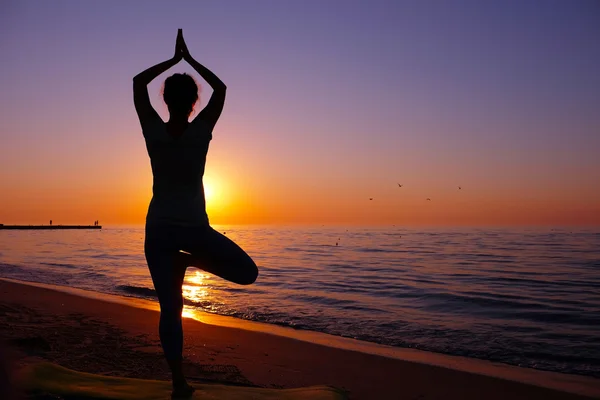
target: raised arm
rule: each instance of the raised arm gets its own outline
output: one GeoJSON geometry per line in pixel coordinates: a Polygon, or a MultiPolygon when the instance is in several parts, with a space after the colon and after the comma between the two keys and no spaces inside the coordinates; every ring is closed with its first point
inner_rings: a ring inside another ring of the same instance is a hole
{"type": "Polygon", "coordinates": [[[157,113],[152,106],[149,98],[147,86],[152,80],[176,64],[181,60],[181,56],[176,55],[169,60],[160,63],[149,68],[135,76],[133,79],[134,105],[142,126],[148,119],[159,118],[157,113]]]}
{"type": "Polygon", "coordinates": [[[181,35],[178,39],[183,55],[183,59],[189,63],[194,69],[212,88],[213,92],[206,107],[202,110],[196,118],[200,119],[214,127],[220,116],[224,105],[226,94],[226,85],[211,71],[195,60],[190,54],[181,35]]]}
{"type": "Polygon", "coordinates": [[[153,66],[140,73],[133,78],[134,103],[137,114],[142,124],[150,119],[159,117],[150,102],[147,86],[152,80],[182,60],[183,56],[183,50],[181,46],[182,38],[182,33],[180,28],[177,37],[175,51],[173,58],[153,66]]]}

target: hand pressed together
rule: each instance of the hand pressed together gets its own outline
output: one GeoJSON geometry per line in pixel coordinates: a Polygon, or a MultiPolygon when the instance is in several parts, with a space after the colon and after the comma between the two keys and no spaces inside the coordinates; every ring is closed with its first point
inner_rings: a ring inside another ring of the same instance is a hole
{"type": "Polygon", "coordinates": [[[190,57],[190,54],[184,39],[183,36],[182,29],[178,29],[178,31],[176,41],[175,56],[174,56],[177,60],[181,60],[183,59],[187,61],[190,57]]]}

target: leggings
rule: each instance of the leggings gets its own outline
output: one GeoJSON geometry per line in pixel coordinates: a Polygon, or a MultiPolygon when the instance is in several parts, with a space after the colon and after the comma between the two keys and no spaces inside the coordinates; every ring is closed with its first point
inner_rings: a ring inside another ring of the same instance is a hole
{"type": "Polygon", "coordinates": [[[181,360],[183,350],[183,337],[182,320],[183,302],[182,287],[187,267],[193,266],[238,284],[247,285],[253,283],[258,275],[258,269],[253,260],[235,243],[209,226],[195,227],[188,227],[168,225],[146,225],[144,252],[160,306],[159,336],[166,360],[181,360]],[[191,254],[180,253],[181,250],[191,254]]]}

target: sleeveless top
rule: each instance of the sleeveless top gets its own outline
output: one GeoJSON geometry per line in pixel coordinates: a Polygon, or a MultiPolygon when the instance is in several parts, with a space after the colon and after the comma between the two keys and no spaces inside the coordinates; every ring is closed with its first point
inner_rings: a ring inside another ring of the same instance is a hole
{"type": "Polygon", "coordinates": [[[206,211],[203,181],[207,153],[212,134],[212,128],[197,118],[190,123],[182,134],[176,138],[168,134],[166,123],[159,118],[142,125],[142,128],[148,153],[150,158],[153,176],[153,196],[150,203],[146,219],[146,225],[208,226],[209,222],[206,211]]]}

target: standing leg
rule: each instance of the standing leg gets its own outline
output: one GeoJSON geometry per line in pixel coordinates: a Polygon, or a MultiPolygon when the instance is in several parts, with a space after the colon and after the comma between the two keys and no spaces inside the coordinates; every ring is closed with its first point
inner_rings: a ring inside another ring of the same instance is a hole
{"type": "Polygon", "coordinates": [[[161,344],[172,374],[173,392],[173,397],[185,397],[191,395],[193,389],[187,383],[182,371],[183,334],[182,323],[183,300],[182,291],[182,286],[187,266],[177,261],[177,252],[170,248],[167,238],[169,234],[165,235],[157,228],[146,231],[145,252],[148,265],[160,305],[160,312],[159,333],[161,344]]]}
{"type": "Polygon", "coordinates": [[[231,240],[210,227],[205,228],[190,228],[185,238],[184,246],[182,249],[190,254],[187,265],[196,267],[232,282],[243,285],[248,285],[254,283],[258,276],[258,269],[255,263],[247,253],[231,240]]]}

